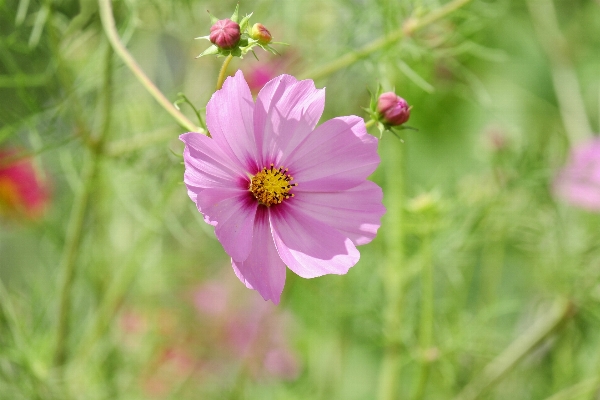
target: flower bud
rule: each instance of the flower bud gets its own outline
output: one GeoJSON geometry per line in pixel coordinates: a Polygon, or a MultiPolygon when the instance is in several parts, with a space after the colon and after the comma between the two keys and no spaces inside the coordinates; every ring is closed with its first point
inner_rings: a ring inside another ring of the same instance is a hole
{"type": "Polygon", "coordinates": [[[233,49],[238,43],[241,36],[240,28],[239,24],[229,19],[224,19],[222,20],[218,20],[210,29],[210,33],[209,40],[217,46],[223,49],[233,49]]]}
{"type": "Polygon", "coordinates": [[[383,122],[391,126],[398,126],[404,124],[410,118],[410,107],[406,101],[392,92],[387,92],[380,95],[377,104],[377,110],[380,115],[383,122]]]}
{"type": "Polygon", "coordinates": [[[265,45],[271,43],[272,37],[270,33],[265,26],[260,23],[255,23],[251,29],[250,35],[252,39],[257,40],[260,44],[265,45]]]}

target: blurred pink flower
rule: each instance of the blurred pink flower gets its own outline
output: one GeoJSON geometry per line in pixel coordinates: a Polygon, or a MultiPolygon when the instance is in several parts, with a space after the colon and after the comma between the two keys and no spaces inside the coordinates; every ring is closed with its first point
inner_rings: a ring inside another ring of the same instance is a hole
{"type": "Polygon", "coordinates": [[[255,105],[243,74],[239,72],[227,79],[222,89],[214,93],[207,106],[207,124],[213,138],[192,132],[179,136],[184,143],[185,181],[189,195],[207,222],[215,227],[215,234],[232,260],[233,271],[248,288],[257,290],[264,299],[278,303],[285,283],[286,265],[300,277],[311,278],[327,274],[344,274],[358,262],[360,255],[355,246],[369,243],[375,236],[385,209],[382,203],[382,191],[375,183],[365,180],[378,167],[377,139],[367,133],[363,119],[355,116],[334,118],[316,127],[324,108],[324,89],[317,90],[311,80],[298,81],[292,76],[282,75],[268,82],[258,95],[255,105]]]}
{"type": "Polygon", "coordinates": [[[120,327],[123,332],[127,334],[140,334],[145,332],[146,328],[146,322],[143,316],[139,313],[133,310],[126,310],[121,314],[120,321],[120,327]]]}
{"type": "Polygon", "coordinates": [[[575,206],[591,211],[600,212],[600,138],[596,138],[572,148],[569,161],[558,174],[555,180],[553,189],[556,196],[575,206]]]}
{"type": "Polygon", "coordinates": [[[201,317],[205,337],[213,333],[211,344],[214,352],[218,353],[217,348],[225,353],[220,356],[221,361],[227,358],[232,358],[243,364],[247,373],[256,378],[266,378],[270,377],[288,380],[294,380],[300,372],[300,363],[288,344],[288,334],[294,325],[294,321],[291,314],[279,312],[273,304],[264,302],[249,292],[237,290],[238,286],[225,276],[218,280],[205,282],[193,291],[192,297],[201,317]],[[216,292],[220,293],[218,303],[225,305],[217,308],[221,311],[215,314],[217,307],[198,307],[197,298],[208,298],[216,292]]]}
{"type": "Polygon", "coordinates": [[[244,74],[248,85],[252,94],[255,95],[271,80],[283,73],[290,72],[289,70],[293,65],[297,63],[298,59],[293,53],[288,52],[281,55],[266,55],[262,57],[260,61],[256,60],[252,60],[245,64],[244,65],[244,74]]]}
{"type": "Polygon", "coordinates": [[[173,388],[200,370],[201,364],[190,353],[189,348],[174,346],[163,350],[157,360],[155,365],[150,374],[142,378],[142,387],[146,395],[160,398],[169,394],[173,388]]]}
{"type": "Polygon", "coordinates": [[[299,374],[299,365],[297,360],[290,352],[280,348],[276,348],[268,351],[264,360],[264,367],[270,374],[285,380],[293,380],[297,378],[299,374]]]}
{"type": "Polygon", "coordinates": [[[14,161],[10,161],[11,158],[17,156],[20,151],[16,149],[2,149],[0,152],[0,210],[5,209],[11,212],[23,215],[29,218],[36,218],[42,215],[49,201],[49,191],[47,185],[36,172],[36,171],[30,158],[24,158],[14,161]]]}
{"type": "Polygon", "coordinates": [[[218,316],[224,313],[228,306],[227,304],[229,295],[228,290],[223,285],[218,282],[210,282],[205,284],[199,289],[194,291],[193,298],[193,302],[198,311],[211,316],[218,316]]]}
{"type": "Polygon", "coordinates": [[[272,65],[266,64],[259,65],[258,64],[247,72],[247,82],[251,92],[257,94],[264,85],[272,79],[273,79],[277,76],[278,72],[276,68],[272,65]]]}

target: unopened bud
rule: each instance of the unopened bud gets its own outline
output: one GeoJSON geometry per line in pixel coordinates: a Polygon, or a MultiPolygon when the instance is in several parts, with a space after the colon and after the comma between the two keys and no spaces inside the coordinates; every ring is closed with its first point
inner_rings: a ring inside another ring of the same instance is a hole
{"type": "Polygon", "coordinates": [[[235,47],[239,42],[241,35],[239,24],[229,19],[224,19],[216,22],[210,29],[210,33],[209,40],[217,46],[223,49],[230,49],[235,47]]]}
{"type": "Polygon", "coordinates": [[[257,40],[260,44],[265,45],[271,43],[272,37],[269,31],[265,26],[260,23],[255,23],[251,29],[250,35],[252,39],[257,40]]]}
{"type": "Polygon", "coordinates": [[[406,101],[392,92],[387,92],[380,95],[377,104],[377,110],[381,117],[383,122],[391,126],[398,126],[407,122],[410,116],[410,107],[406,101]]]}

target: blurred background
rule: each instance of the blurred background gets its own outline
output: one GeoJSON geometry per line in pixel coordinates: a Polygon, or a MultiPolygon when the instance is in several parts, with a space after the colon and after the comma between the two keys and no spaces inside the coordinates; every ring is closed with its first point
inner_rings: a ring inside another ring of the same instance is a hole
{"type": "MultiPolygon", "coordinates": [[[[408,124],[419,131],[385,132],[379,145],[382,162],[372,179],[383,188],[387,212],[375,241],[359,248],[362,260],[345,275],[303,280],[289,271],[280,306],[273,306],[238,281],[221,246],[185,192],[179,135],[185,131],[148,93],[109,45],[95,0],[0,0],[0,399],[600,399],[600,148],[600,0],[404,0],[260,0],[240,2],[240,14],[253,12],[252,23],[261,22],[271,31],[281,56],[261,51],[230,63],[229,74],[242,69],[255,94],[267,80],[281,73],[314,79],[317,87],[327,87],[324,120],[350,114],[366,117],[370,89],[394,90],[414,107],[408,124]],[[366,50],[342,67],[329,68],[331,62],[366,46],[366,50]],[[370,43],[404,28],[404,34],[373,50],[370,43]]],[[[193,38],[209,34],[210,20],[207,11],[221,19],[231,17],[236,1],[156,1],[125,0],[112,2],[118,35],[142,69],[172,103],[185,96],[202,112],[213,91],[222,59],[198,56],[210,43],[193,38]]],[[[191,107],[181,102],[180,109],[193,123],[200,123],[191,107]]]]}

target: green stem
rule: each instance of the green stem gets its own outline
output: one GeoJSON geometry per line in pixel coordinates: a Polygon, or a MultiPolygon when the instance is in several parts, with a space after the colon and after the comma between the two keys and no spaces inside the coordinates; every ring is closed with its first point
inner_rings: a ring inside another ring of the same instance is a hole
{"type": "Polygon", "coordinates": [[[74,281],[76,262],[78,252],[83,234],[84,221],[89,202],[92,185],[97,168],[97,155],[94,151],[90,153],[86,159],[84,165],[81,179],[83,183],[75,198],[69,220],[63,252],[59,266],[59,270],[62,271],[62,280],[60,288],[60,300],[55,353],[54,356],[54,365],[59,366],[63,364],[66,360],[66,344],[68,337],[68,318],[71,305],[71,289],[74,281]]]}
{"type": "Polygon", "coordinates": [[[586,379],[572,386],[568,387],[553,395],[544,400],[567,400],[586,399],[590,399],[594,398],[594,393],[597,394],[600,389],[600,377],[595,377],[586,379]]]}
{"type": "Polygon", "coordinates": [[[123,139],[112,141],[106,144],[105,155],[111,157],[118,157],[127,154],[161,143],[166,142],[172,139],[175,133],[173,125],[168,125],[148,132],[136,134],[131,137],[123,139]]]}
{"type": "Polygon", "coordinates": [[[454,0],[420,18],[411,18],[406,21],[403,26],[393,31],[386,35],[377,39],[357,50],[347,53],[339,58],[318,68],[309,71],[302,75],[304,79],[309,78],[315,80],[329,75],[337,71],[345,68],[366,57],[375,52],[393,44],[406,36],[410,36],[419,30],[441,19],[474,0],[454,0]]]}
{"type": "Polygon", "coordinates": [[[183,127],[187,130],[204,134],[205,132],[202,128],[195,125],[173,105],[145,74],[141,68],[122,43],[119,36],[116,28],[112,10],[111,0],[98,0],[100,11],[100,16],[103,28],[108,39],[115,52],[122,60],[146,89],[165,110],[183,127]]]}
{"type": "Polygon", "coordinates": [[[571,143],[576,143],[592,137],[592,129],[585,111],[585,103],[582,96],[576,71],[572,61],[569,56],[570,50],[570,45],[561,32],[558,23],[555,9],[552,0],[528,0],[527,3],[536,33],[541,44],[549,59],[553,85],[555,91],[562,120],[571,143]]]}
{"type": "Polygon", "coordinates": [[[376,123],[376,121],[372,119],[365,123],[366,130],[367,129],[368,129],[375,125],[376,123]]]}
{"type": "Polygon", "coordinates": [[[422,294],[422,298],[420,328],[420,336],[421,358],[420,356],[421,370],[414,398],[416,400],[422,399],[424,395],[431,365],[432,359],[429,353],[432,349],[433,337],[433,320],[434,306],[433,302],[434,298],[433,281],[433,254],[431,242],[431,233],[427,232],[422,245],[422,253],[424,258],[421,272],[422,294]]]}
{"type": "Polygon", "coordinates": [[[103,118],[101,130],[97,137],[92,139],[92,145],[88,150],[88,155],[85,159],[81,179],[82,184],[74,200],[66,234],[65,244],[58,271],[62,271],[62,279],[60,289],[60,299],[57,328],[56,346],[54,357],[54,365],[61,366],[67,360],[67,346],[69,326],[69,315],[71,307],[71,293],[75,275],[77,257],[83,234],[85,218],[90,202],[90,196],[93,189],[94,180],[97,173],[103,147],[103,140],[109,130],[112,117],[112,53],[108,47],[106,58],[104,87],[103,118]]]}
{"type": "Polygon", "coordinates": [[[499,355],[483,369],[482,373],[466,386],[457,397],[458,400],[474,400],[479,398],[482,394],[499,381],[509,372],[530,352],[534,349],[554,332],[558,330],[567,320],[574,316],[576,311],[573,302],[566,300],[559,300],[554,305],[548,314],[537,321],[533,326],[514,341],[499,355]]]}
{"type": "Polygon", "coordinates": [[[226,78],[226,72],[227,68],[233,57],[230,53],[225,59],[223,63],[219,73],[217,82],[216,89],[217,90],[221,89],[224,82],[226,78]]]}
{"type": "MultiPolygon", "coordinates": [[[[129,289],[134,281],[142,264],[136,255],[140,253],[133,251],[130,260],[123,263],[111,281],[99,307],[96,312],[91,326],[85,331],[82,339],[75,353],[78,359],[83,361],[88,360],[96,346],[98,341],[109,327],[120,307],[123,303],[129,289]]],[[[150,241],[150,239],[155,238],[156,233],[152,231],[144,234],[133,248],[140,249],[150,241]]]]}
{"type": "Polygon", "coordinates": [[[400,333],[402,318],[402,277],[401,272],[404,265],[404,230],[403,226],[404,220],[403,212],[404,206],[404,144],[393,141],[383,148],[386,153],[386,162],[385,169],[387,185],[386,199],[387,213],[385,220],[386,229],[385,242],[386,252],[383,275],[384,290],[386,302],[383,316],[384,320],[382,332],[384,343],[384,351],[379,380],[379,400],[393,400],[397,399],[400,359],[400,352],[401,342],[400,333]]]}
{"type": "Polygon", "coordinates": [[[482,244],[481,260],[483,281],[481,287],[482,291],[481,300],[483,306],[488,306],[495,303],[498,289],[501,281],[505,254],[504,249],[504,235],[503,231],[496,231],[490,228],[490,238],[482,244]]]}

